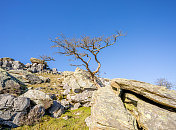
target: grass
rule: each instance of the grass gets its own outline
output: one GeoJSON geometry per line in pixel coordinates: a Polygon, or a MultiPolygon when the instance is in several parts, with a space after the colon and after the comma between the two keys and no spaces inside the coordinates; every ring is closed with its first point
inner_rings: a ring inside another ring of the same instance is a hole
{"type": "Polygon", "coordinates": [[[63,79],[61,75],[45,74],[37,74],[37,76],[49,77],[50,79],[50,83],[45,83],[39,84],[29,85],[26,87],[32,87],[34,89],[41,87],[43,88],[39,91],[44,91],[42,92],[46,93],[56,94],[56,96],[59,100],[61,98],[60,95],[61,97],[61,92],[63,91],[62,87],[62,83],[63,79]],[[60,80],[57,79],[59,78],[60,80]]]}
{"type": "Polygon", "coordinates": [[[41,122],[40,123],[33,126],[24,126],[13,129],[16,130],[86,130],[90,129],[86,126],[85,120],[89,115],[90,117],[91,111],[90,107],[82,107],[76,110],[69,110],[59,118],[54,118],[47,116],[47,115],[43,117],[41,122]],[[66,120],[61,117],[64,117],[67,116],[70,118],[66,120]]]}
{"type": "MultiPolygon", "coordinates": [[[[27,125],[16,128],[13,130],[87,130],[89,129],[86,124],[85,121],[86,118],[91,115],[91,111],[90,107],[80,107],[79,109],[73,110],[68,110],[59,118],[53,118],[47,115],[43,116],[41,122],[32,126],[27,126],[27,125]],[[63,119],[63,117],[67,117],[65,116],[69,117],[67,120],[63,119]]],[[[46,83],[30,85],[27,85],[27,87],[31,87],[34,89],[41,87],[44,88],[39,91],[42,91],[46,93],[56,94],[57,98],[61,100],[65,96],[61,95],[61,92],[63,92],[62,84],[63,78],[61,75],[45,74],[37,74],[37,76],[49,77],[50,79],[50,83],[46,83]]]]}

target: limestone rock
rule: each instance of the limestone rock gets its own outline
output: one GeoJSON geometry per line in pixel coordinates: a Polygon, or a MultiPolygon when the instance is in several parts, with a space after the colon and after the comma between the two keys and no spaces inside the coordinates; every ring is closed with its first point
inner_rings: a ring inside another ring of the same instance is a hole
{"type": "Polygon", "coordinates": [[[176,113],[172,111],[168,110],[164,108],[158,104],[153,103],[146,99],[144,100],[141,99],[132,94],[128,93],[126,93],[124,102],[126,107],[135,117],[136,118],[140,128],[142,128],[148,130],[174,130],[176,126],[176,113]]]}
{"type": "Polygon", "coordinates": [[[26,76],[25,74],[25,79],[27,79],[28,80],[30,84],[38,84],[42,83],[42,80],[37,76],[33,74],[27,74],[26,76]]]}
{"type": "Polygon", "coordinates": [[[7,57],[3,57],[5,58],[0,58],[0,66],[5,69],[8,70],[15,69],[13,70],[24,69],[25,68],[24,64],[18,61],[15,61],[14,59],[7,57]]]}
{"type": "Polygon", "coordinates": [[[0,125],[7,125],[11,127],[17,127],[19,122],[19,116],[22,114],[26,113],[28,108],[29,108],[30,104],[30,100],[28,98],[20,97],[16,97],[11,95],[5,94],[0,94],[0,118],[1,122],[0,120],[0,125]]]}
{"type": "Polygon", "coordinates": [[[73,96],[71,96],[71,101],[76,103],[80,102],[78,103],[84,103],[91,102],[93,91],[88,91],[86,90],[81,93],[77,94],[73,96]]]}
{"type": "Polygon", "coordinates": [[[171,107],[175,109],[176,109],[176,91],[172,90],[169,90],[164,87],[158,86],[143,82],[133,80],[121,79],[117,78],[119,79],[113,79],[111,83],[111,86],[116,87],[120,87],[120,89],[131,91],[135,93],[143,96],[157,103],[161,104],[165,106],[171,107]]]}
{"type": "Polygon", "coordinates": [[[45,83],[50,83],[50,78],[48,77],[39,76],[40,79],[45,83]]]}
{"type": "Polygon", "coordinates": [[[25,66],[26,68],[30,68],[31,66],[30,62],[29,64],[28,62],[25,66]]]}
{"type": "Polygon", "coordinates": [[[21,94],[21,88],[20,81],[11,75],[6,71],[0,68],[0,93],[6,93],[17,94],[21,94]]]}
{"type": "Polygon", "coordinates": [[[13,61],[12,68],[16,70],[21,69],[22,69],[26,66],[24,64],[19,61],[13,61]]]}
{"type": "Polygon", "coordinates": [[[12,63],[6,60],[4,61],[3,62],[2,67],[6,69],[10,69],[12,67],[12,63]]]}
{"type": "Polygon", "coordinates": [[[67,84],[64,84],[63,89],[68,90],[69,89],[70,91],[71,87],[67,84]]]}
{"type": "Polygon", "coordinates": [[[79,108],[81,105],[80,103],[78,103],[74,104],[74,105],[71,109],[71,110],[75,110],[79,108]]]}
{"type": "Polygon", "coordinates": [[[21,97],[25,97],[29,98],[34,102],[39,105],[39,104],[42,105],[45,109],[49,108],[52,104],[52,100],[49,95],[48,95],[41,91],[37,90],[28,90],[27,92],[20,96],[21,97]]]}
{"type": "Polygon", "coordinates": [[[53,101],[53,105],[49,108],[48,112],[54,117],[57,118],[61,116],[65,111],[63,106],[62,106],[60,102],[56,101],[53,101]]]}
{"type": "Polygon", "coordinates": [[[53,68],[52,71],[53,74],[58,74],[57,68],[53,68]]]}
{"type": "Polygon", "coordinates": [[[122,102],[120,97],[114,93],[110,86],[106,86],[106,87],[99,88],[93,95],[91,111],[91,119],[92,123],[87,123],[90,124],[89,128],[93,130],[98,129],[110,129],[126,130],[130,130],[134,129],[133,123],[135,122],[130,115],[126,110],[123,103],[122,102]]]}
{"type": "MultiPolygon", "coordinates": [[[[45,81],[42,80],[42,79],[34,74],[32,74],[32,73],[25,70],[11,70],[9,71],[8,71],[11,75],[17,78],[22,82],[27,85],[28,84],[39,84],[45,81]]],[[[43,79],[46,80],[48,79],[43,79]]]]}
{"type": "Polygon", "coordinates": [[[0,61],[14,61],[14,59],[7,57],[3,57],[5,58],[0,58],[0,61]]]}
{"type": "Polygon", "coordinates": [[[31,58],[30,60],[33,65],[35,63],[40,64],[47,64],[47,63],[40,59],[35,58],[31,58]]]}
{"type": "Polygon", "coordinates": [[[40,105],[36,105],[35,107],[34,105],[34,108],[30,110],[29,114],[28,115],[28,119],[30,124],[27,125],[31,125],[35,122],[37,122],[41,119],[40,118],[44,116],[45,112],[45,108],[44,107],[40,105]]]}
{"type": "Polygon", "coordinates": [[[65,109],[69,109],[70,108],[70,104],[69,101],[65,100],[67,99],[63,99],[61,100],[61,104],[65,109]]]}
{"type": "Polygon", "coordinates": [[[90,78],[90,77],[89,73],[79,68],[78,68],[74,71],[76,72],[65,72],[63,73],[64,77],[64,83],[69,85],[72,88],[73,92],[77,93],[81,92],[85,90],[94,90],[98,89],[96,87],[90,78]]]}
{"type": "Polygon", "coordinates": [[[70,93],[70,89],[66,89],[65,91],[64,89],[63,95],[68,95],[70,93]]]}

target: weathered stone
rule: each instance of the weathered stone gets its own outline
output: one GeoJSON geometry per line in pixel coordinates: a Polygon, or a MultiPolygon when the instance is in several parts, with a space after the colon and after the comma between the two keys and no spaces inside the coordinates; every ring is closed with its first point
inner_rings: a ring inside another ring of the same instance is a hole
{"type": "Polygon", "coordinates": [[[13,61],[12,64],[13,69],[18,70],[18,69],[22,69],[26,66],[25,65],[18,61],[13,61]]]}
{"type": "Polygon", "coordinates": [[[65,117],[61,117],[65,120],[68,120],[69,118],[69,116],[67,114],[65,117]]]}
{"type": "Polygon", "coordinates": [[[70,91],[71,87],[67,84],[64,84],[63,89],[66,89],[64,90],[69,89],[70,91]]]}
{"type": "Polygon", "coordinates": [[[25,66],[27,67],[25,68],[30,68],[31,66],[30,62],[29,64],[28,62],[25,66]]]}
{"type": "Polygon", "coordinates": [[[41,64],[38,64],[36,70],[37,68],[37,72],[39,72],[43,70],[44,68],[45,67],[41,64]]]}
{"type": "Polygon", "coordinates": [[[73,92],[77,93],[81,92],[85,90],[95,90],[97,89],[93,82],[90,78],[90,77],[89,73],[79,68],[78,68],[74,71],[76,72],[65,72],[63,73],[64,77],[64,83],[69,85],[72,88],[73,92]]]}
{"type": "Polygon", "coordinates": [[[33,65],[35,63],[40,64],[47,64],[47,63],[40,59],[35,58],[31,58],[30,60],[33,65]]]}
{"type": "Polygon", "coordinates": [[[83,107],[91,107],[91,102],[86,102],[88,103],[83,104],[83,107]]]}
{"type": "MultiPolygon", "coordinates": [[[[40,105],[36,105],[35,107],[34,105],[34,108],[30,110],[29,114],[28,115],[28,120],[39,120],[45,113],[45,108],[44,107],[40,105]]],[[[30,123],[33,124],[33,123],[34,122],[30,123]]]]}
{"type": "Polygon", "coordinates": [[[63,99],[61,100],[61,104],[65,109],[69,109],[70,108],[70,104],[69,101],[65,100],[67,99],[63,99]]]}
{"type": "Polygon", "coordinates": [[[33,66],[30,68],[30,72],[35,73],[37,72],[37,68],[33,66]]]}
{"type": "Polygon", "coordinates": [[[19,120],[19,116],[22,114],[26,113],[28,108],[30,105],[30,100],[28,98],[20,97],[16,97],[11,95],[5,94],[0,94],[0,118],[1,122],[0,120],[0,125],[7,125],[11,127],[16,127],[20,124],[18,124],[19,120]]]}
{"type": "Polygon", "coordinates": [[[11,75],[6,71],[0,68],[0,93],[7,93],[16,94],[20,94],[21,92],[21,87],[18,79],[17,79],[11,75]]]}
{"type": "Polygon", "coordinates": [[[79,103],[75,103],[73,107],[72,106],[71,110],[75,110],[79,108],[80,106],[81,108],[81,104],[79,103]]]}
{"type": "Polygon", "coordinates": [[[126,110],[123,103],[122,102],[120,97],[114,93],[110,86],[106,86],[106,87],[99,88],[98,90],[94,92],[93,97],[92,105],[91,110],[91,119],[92,123],[89,123],[89,128],[93,130],[96,129],[108,129],[128,130],[132,130],[134,129],[133,122],[134,122],[132,118],[128,112],[126,110]]]}
{"type": "Polygon", "coordinates": [[[90,127],[92,123],[91,117],[90,116],[85,119],[86,125],[90,127]]]}
{"type": "Polygon", "coordinates": [[[51,115],[52,116],[56,118],[60,117],[65,111],[64,112],[64,107],[62,106],[60,102],[56,101],[53,101],[53,105],[50,107],[48,111],[51,115]]]}
{"type": "Polygon", "coordinates": [[[133,80],[121,79],[113,79],[111,83],[112,88],[113,87],[117,87],[121,89],[131,91],[135,93],[143,96],[155,102],[166,106],[171,107],[176,109],[176,91],[172,90],[169,90],[164,87],[158,86],[143,82],[133,80]]]}
{"type": "Polygon", "coordinates": [[[28,90],[27,92],[20,96],[21,97],[25,97],[29,98],[37,104],[39,105],[39,104],[43,106],[45,109],[49,108],[52,104],[52,100],[49,95],[48,95],[41,91],[37,90],[28,90]]]}
{"type": "Polygon", "coordinates": [[[5,68],[11,68],[12,66],[11,62],[10,64],[9,61],[3,61],[3,63],[2,67],[5,68]]]}
{"type": "Polygon", "coordinates": [[[37,76],[33,74],[27,74],[26,76],[25,74],[25,79],[27,79],[28,80],[30,84],[38,84],[42,83],[42,80],[37,76]]]}
{"type": "Polygon", "coordinates": [[[141,128],[147,130],[171,130],[175,129],[176,125],[176,113],[171,111],[171,110],[164,108],[158,104],[154,103],[147,99],[141,99],[140,95],[139,98],[132,94],[127,93],[124,95],[125,99],[124,101],[126,108],[132,113],[130,114],[134,115],[137,120],[140,129],[141,128]]]}
{"type": "Polygon", "coordinates": [[[70,89],[66,89],[65,91],[64,89],[63,95],[68,95],[70,93],[70,89]]]}
{"type": "Polygon", "coordinates": [[[93,91],[88,91],[86,90],[81,93],[74,95],[76,96],[71,96],[71,100],[72,102],[76,102],[77,104],[77,102],[84,103],[91,102],[93,91]]]}
{"type": "Polygon", "coordinates": [[[20,125],[18,126],[25,125],[34,125],[35,123],[39,123],[41,121],[41,117],[43,117],[45,113],[45,111],[44,107],[40,105],[37,105],[35,106],[30,110],[28,114],[20,113],[19,114],[17,117],[16,115],[17,119],[16,121],[15,119],[16,124],[20,125]]]}
{"type": "Polygon", "coordinates": [[[14,61],[14,59],[7,57],[3,57],[5,58],[0,58],[0,61],[14,61]]]}
{"type": "Polygon", "coordinates": [[[40,79],[45,83],[49,83],[50,82],[50,78],[48,77],[39,76],[40,79]]]}
{"type": "Polygon", "coordinates": [[[34,74],[32,74],[32,73],[25,70],[11,70],[9,71],[8,71],[11,75],[17,78],[22,82],[25,84],[39,84],[43,82],[43,80],[39,78],[39,77],[34,74]]]}
{"type": "Polygon", "coordinates": [[[57,68],[53,68],[52,71],[53,74],[57,74],[58,73],[57,68]]]}

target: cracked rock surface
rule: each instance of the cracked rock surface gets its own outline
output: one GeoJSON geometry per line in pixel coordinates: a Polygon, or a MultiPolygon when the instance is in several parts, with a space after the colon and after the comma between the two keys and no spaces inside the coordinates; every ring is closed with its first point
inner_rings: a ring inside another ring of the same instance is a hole
{"type": "Polygon", "coordinates": [[[118,95],[114,93],[110,86],[106,86],[106,87],[99,88],[96,92],[94,92],[92,99],[93,100],[92,103],[93,104],[91,110],[91,115],[90,117],[91,121],[92,122],[86,123],[90,125],[89,128],[93,130],[96,129],[110,129],[129,130],[133,130],[135,126],[133,125],[135,121],[128,112],[125,108],[123,103],[121,99],[118,95]]]}

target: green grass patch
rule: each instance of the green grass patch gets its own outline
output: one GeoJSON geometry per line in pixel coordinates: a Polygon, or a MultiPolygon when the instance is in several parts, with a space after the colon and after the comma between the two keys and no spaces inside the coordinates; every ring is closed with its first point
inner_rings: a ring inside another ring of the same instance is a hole
{"type": "Polygon", "coordinates": [[[85,120],[89,115],[90,117],[91,112],[91,108],[89,107],[82,107],[76,110],[69,110],[59,118],[54,118],[47,116],[45,116],[43,117],[41,122],[40,123],[33,126],[24,126],[16,128],[14,129],[17,130],[86,130],[90,129],[86,126],[85,120]],[[64,117],[67,116],[70,118],[66,120],[61,117],[64,117]]]}

